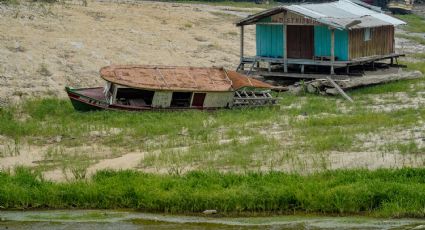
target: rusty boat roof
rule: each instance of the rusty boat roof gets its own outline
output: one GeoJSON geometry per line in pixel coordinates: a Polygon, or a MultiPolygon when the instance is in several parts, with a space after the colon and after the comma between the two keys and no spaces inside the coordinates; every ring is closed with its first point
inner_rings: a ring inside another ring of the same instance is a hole
{"type": "Polygon", "coordinates": [[[273,87],[268,84],[255,79],[250,78],[245,75],[232,71],[217,67],[184,67],[162,66],[138,65],[112,65],[100,68],[100,74],[103,79],[109,82],[129,87],[142,89],[153,90],[176,91],[193,91],[216,92],[223,92],[237,90],[245,87],[252,88],[268,89],[273,87]]]}

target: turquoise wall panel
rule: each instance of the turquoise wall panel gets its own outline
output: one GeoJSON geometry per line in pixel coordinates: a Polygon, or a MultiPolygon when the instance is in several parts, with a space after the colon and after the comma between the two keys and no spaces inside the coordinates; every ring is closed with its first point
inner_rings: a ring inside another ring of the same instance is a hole
{"type": "Polygon", "coordinates": [[[349,59],[348,56],[349,43],[348,40],[349,39],[348,32],[347,30],[335,30],[335,56],[338,57],[338,60],[346,61],[349,59]]]}
{"type": "Polygon", "coordinates": [[[314,55],[317,56],[330,56],[331,54],[331,46],[330,48],[331,40],[331,34],[327,27],[325,26],[315,26],[314,29],[314,55]]]}
{"type": "MultiPolygon", "coordinates": [[[[314,31],[314,44],[315,50],[314,52],[315,56],[331,56],[331,33],[327,26],[315,26],[314,31]]],[[[336,59],[344,61],[348,60],[348,31],[346,30],[335,30],[335,56],[338,58],[336,59]]]]}
{"type": "Polygon", "coordinates": [[[274,58],[283,57],[283,25],[276,25],[256,24],[256,55],[264,57],[272,57],[274,58]]]}

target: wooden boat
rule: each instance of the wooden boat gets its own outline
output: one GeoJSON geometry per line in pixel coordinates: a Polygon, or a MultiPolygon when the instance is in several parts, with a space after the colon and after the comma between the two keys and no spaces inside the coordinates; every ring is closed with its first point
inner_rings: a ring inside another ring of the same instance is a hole
{"type": "Polygon", "coordinates": [[[124,66],[113,65],[101,68],[100,75],[106,82],[105,87],[79,88],[65,87],[66,91],[75,109],[79,111],[104,110],[126,110],[131,111],[164,110],[205,109],[230,108],[248,106],[264,106],[276,104],[276,99],[271,96],[270,91],[272,86],[263,82],[250,78],[237,72],[215,67],[208,68],[196,67],[141,66],[124,66]]]}
{"type": "Polygon", "coordinates": [[[412,13],[413,8],[414,0],[390,0],[389,4],[388,2],[387,8],[394,14],[408,14],[412,13]]]}

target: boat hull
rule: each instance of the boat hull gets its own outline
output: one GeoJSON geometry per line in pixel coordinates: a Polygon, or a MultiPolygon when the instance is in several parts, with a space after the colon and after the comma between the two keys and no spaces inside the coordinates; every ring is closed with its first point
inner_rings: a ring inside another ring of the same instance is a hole
{"type": "Polygon", "coordinates": [[[261,101],[266,99],[257,98],[235,98],[234,103],[232,107],[179,107],[157,108],[149,106],[136,106],[116,104],[111,104],[110,105],[103,92],[104,88],[102,87],[88,88],[80,88],[78,89],[67,87],[65,89],[75,110],[84,112],[91,111],[105,110],[122,111],[140,111],[138,112],[147,111],[172,111],[195,110],[208,110],[227,109],[232,108],[253,107],[257,107],[272,106],[276,103],[276,99],[267,99],[265,100],[270,100],[265,103],[258,103],[261,101]]]}
{"type": "Polygon", "coordinates": [[[411,14],[412,12],[413,6],[411,5],[396,3],[389,3],[387,6],[387,7],[391,12],[393,14],[411,14]]]}
{"type": "Polygon", "coordinates": [[[65,89],[72,104],[75,110],[84,112],[93,111],[105,110],[122,111],[136,111],[140,112],[147,111],[171,111],[194,110],[213,110],[222,109],[226,107],[213,107],[209,108],[199,107],[186,107],[178,108],[174,107],[166,108],[156,108],[149,106],[141,107],[130,106],[115,104],[109,104],[106,99],[103,95],[103,87],[89,88],[81,88],[77,89],[66,87],[65,89]]]}
{"type": "Polygon", "coordinates": [[[83,91],[94,91],[101,92],[102,88],[100,87],[95,88],[75,89],[68,87],[65,88],[65,89],[70,100],[75,110],[80,111],[91,111],[102,110],[107,109],[108,105],[105,99],[102,100],[101,98],[97,97],[97,98],[89,95],[85,95],[83,91]]]}

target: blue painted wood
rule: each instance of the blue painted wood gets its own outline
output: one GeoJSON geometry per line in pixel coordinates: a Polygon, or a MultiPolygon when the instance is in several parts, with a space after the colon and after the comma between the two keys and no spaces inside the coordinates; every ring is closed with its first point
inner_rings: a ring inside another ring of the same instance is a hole
{"type": "Polygon", "coordinates": [[[330,56],[331,54],[331,34],[327,27],[325,26],[315,26],[314,29],[314,55],[317,56],[330,56]]]}
{"type": "MultiPolygon", "coordinates": [[[[314,52],[315,56],[331,56],[331,33],[327,26],[314,26],[314,44],[315,50],[314,52]]],[[[348,60],[348,30],[335,30],[335,55],[337,58],[337,60],[346,61],[348,60]]]]}
{"type": "Polygon", "coordinates": [[[349,51],[349,45],[348,38],[349,40],[348,31],[346,30],[335,30],[335,56],[338,57],[338,60],[346,61],[349,60],[348,49],[349,51]]]}
{"type": "Polygon", "coordinates": [[[272,25],[256,24],[256,52],[257,56],[268,57],[279,58],[283,57],[283,25],[272,25]]]}

